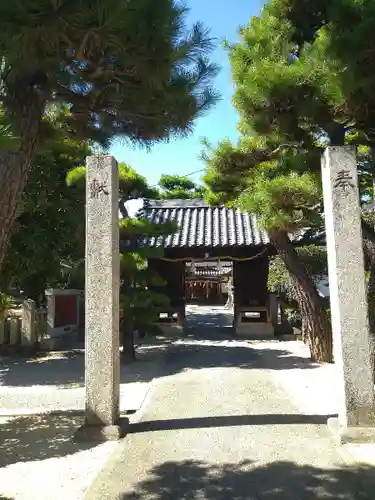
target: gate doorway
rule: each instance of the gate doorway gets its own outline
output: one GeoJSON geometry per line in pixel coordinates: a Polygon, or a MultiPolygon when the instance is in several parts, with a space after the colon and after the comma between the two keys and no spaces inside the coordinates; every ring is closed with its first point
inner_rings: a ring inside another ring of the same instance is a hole
{"type": "Polygon", "coordinates": [[[186,263],[185,272],[186,321],[184,326],[189,330],[199,331],[203,333],[213,329],[227,331],[233,329],[233,294],[232,290],[233,286],[233,266],[231,261],[226,260],[214,259],[216,260],[192,261],[186,263]]]}

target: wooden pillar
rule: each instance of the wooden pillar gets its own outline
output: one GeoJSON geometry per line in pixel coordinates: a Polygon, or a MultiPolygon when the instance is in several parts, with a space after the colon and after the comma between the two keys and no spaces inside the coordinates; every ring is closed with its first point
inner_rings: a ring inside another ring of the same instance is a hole
{"type": "Polygon", "coordinates": [[[237,304],[241,306],[245,306],[254,303],[266,305],[268,301],[268,292],[267,285],[269,264],[268,257],[262,255],[261,257],[246,261],[235,261],[233,264],[233,279],[235,288],[234,293],[237,304]]]}
{"type": "MultiPolygon", "coordinates": [[[[185,294],[186,296],[185,287],[185,263],[177,261],[165,261],[161,259],[149,259],[149,266],[153,268],[158,274],[165,284],[161,286],[152,286],[154,290],[167,296],[170,302],[169,307],[169,311],[178,313],[179,321],[182,321],[185,317],[185,305],[186,301],[185,294]]],[[[163,313],[167,311],[159,311],[163,313]]]]}
{"type": "Polygon", "coordinates": [[[232,291],[233,302],[234,318],[234,326],[236,327],[240,319],[239,307],[242,303],[242,285],[240,277],[241,268],[240,266],[240,262],[236,261],[233,261],[233,268],[232,291]]]}
{"type": "Polygon", "coordinates": [[[278,323],[278,298],[276,293],[270,293],[269,296],[269,314],[270,318],[269,318],[272,325],[272,326],[276,327],[278,323]]]}

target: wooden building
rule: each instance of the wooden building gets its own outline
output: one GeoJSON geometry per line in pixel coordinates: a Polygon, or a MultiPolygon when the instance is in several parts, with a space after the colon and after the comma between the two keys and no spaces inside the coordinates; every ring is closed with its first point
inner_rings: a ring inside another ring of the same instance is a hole
{"type": "Polygon", "coordinates": [[[232,271],[232,262],[219,260],[217,261],[194,261],[186,262],[185,267],[185,299],[187,304],[191,303],[209,305],[225,304],[228,300],[228,290],[231,285],[232,271]]]}
{"type": "Polygon", "coordinates": [[[234,314],[234,326],[238,332],[250,332],[273,331],[274,314],[272,314],[272,301],[267,288],[269,257],[275,252],[270,245],[266,232],[260,229],[256,217],[233,209],[209,206],[199,199],[192,200],[149,200],[145,212],[151,222],[175,221],[179,228],[177,232],[167,236],[150,238],[143,243],[151,247],[163,248],[163,257],[150,260],[149,265],[155,268],[166,283],[162,290],[170,299],[168,310],[159,312],[168,314],[170,319],[175,312],[177,316],[177,324],[183,327],[185,319],[186,289],[186,262],[232,261],[232,275],[234,314]],[[258,316],[254,317],[255,312],[258,316]]]}

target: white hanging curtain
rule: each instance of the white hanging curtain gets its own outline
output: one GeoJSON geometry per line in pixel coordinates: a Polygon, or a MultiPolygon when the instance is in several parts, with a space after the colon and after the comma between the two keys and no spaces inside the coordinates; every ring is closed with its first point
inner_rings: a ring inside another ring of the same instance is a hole
{"type": "Polygon", "coordinates": [[[218,274],[221,274],[222,268],[222,264],[219,258],[217,265],[217,270],[218,274]]]}
{"type": "Polygon", "coordinates": [[[196,268],[194,260],[192,260],[191,263],[191,273],[194,274],[195,274],[196,268]]]}

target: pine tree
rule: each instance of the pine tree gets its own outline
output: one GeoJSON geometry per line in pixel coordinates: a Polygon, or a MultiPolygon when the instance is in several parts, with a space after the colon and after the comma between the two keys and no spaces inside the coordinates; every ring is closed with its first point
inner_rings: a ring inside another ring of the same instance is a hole
{"type": "Polygon", "coordinates": [[[188,29],[186,25],[187,11],[184,5],[174,0],[98,0],[94,2],[83,0],[18,0],[14,2],[0,2],[0,88],[3,111],[15,142],[0,142],[0,190],[0,269],[3,262],[17,208],[29,174],[38,145],[43,139],[43,115],[51,103],[64,103],[69,109],[66,120],[75,139],[84,140],[90,139],[107,146],[113,137],[121,137],[134,143],[146,145],[175,136],[183,136],[191,132],[195,118],[206,112],[217,99],[217,94],[211,89],[211,81],[218,69],[206,58],[214,44],[207,30],[199,22],[188,29]]]}
{"type": "Polygon", "coordinates": [[[61,262],[68,264],[78,261],[84,257],[84,232],[78,215],[84,216],[84,200],[71,188],[66,185],[66,175],[72,168],[84,163],[86,157],[91,152],[87,143],[72,139],[66,130],[60,112],[49,116],[44,125],[44,137],[43,146],[39,146],[33,161],[35,165],[30,174],[28,183],[19,204],[13,229],[1,274],[0,288],[6,290],[11,286],[21,288],[27,297],[38,300],[48,286],[52,286],[61,280],[61,262]]]}
{"type": "Polygon", "coordinates": [[[155,287],[159,287],[165,284],[156,271],[148,266],[148,259],[162,256],[164,250],[160,248],[150,248],[143,244],[146,239],[170,234],[176,230],[175,225],[170,223],[159,223],[151,222],[140,213],[136,217],[123,219],[120,223],[120,240],[126,243],[121,249],[121,273],[120,302],[123,312],[120,324],[121,330],[121,338],[123,349],[122,357],[126,360],[135,360],[134,335],[136,331],[142,334],[156,334],[161,332],[157,325],[160,308],[169,304],[169,298],[162,293],[155,291],[155,287]]]}
{"type": "MultiPolygon", "coordinates": [[[[267,230],[270,242],[276,249],[291,277],[295,298],[299,305],[302,317],[302,331],[309,344],[312,359],[319,361],[332,361],[332,342],[330,325],[324,304],[317,292],[313,279],[294,249],[292,239],[297,237],[303,228],[310,227],[320,223],[314,208],[320,201],[320,191],[316,175],[303,171],[303,162],[296,164],[300,166],[299,173],[293,157],[286,155],[276,160],[272,158],[272,149],[266,145],[263,138],[246,136],[236,147],[225,141],[214,151],[206,151],[207,171],[204,179],[210,190],[208,201],[212,203],[223,202],[236,205],[243,210],[257,215],[261,226],[267,230]]],[[[302,157],[300,153],[298,159],[300,162],[302,157]]]]}
{"type": "MultiPolygon", "coordinates": [[[[211,185],[222,194],[223,172],[227,181],[233,183],[232,198],[244,208],[257,211],[269,233],[271,240],[299,289],[299,301],[305,328],[308,332],[312,357],[320,361],[330,360],[332,352],[329,324],[310,277],[299,261],[288,235],[294,234],[305,225],[320,225],[319,218],[322,211],[320,177],[320,155],[327,145],[360,144],[359,167],[361,190],[369,188],[369,178],[375,170],[368,161],[374,142],[374,103],[373,89],[375,82],[372,53],[372,34],[375,27],[375,4],[368,0],[303,0],[270,0],[256,17],[240,31],[240,42],[228,47],[236,89],[234,103],[241,118],[239,126],[242,138],[236,147],[223,143],[216,156],[211,154],[211,185]],[[220,150],[226,159],[227,169],[217,167],[220,150]]],[[[363,219],[363,231],[366,252],[372,275],[375,270],[375,237],[371,226],[363,219]]]]}
{"type": "Polygon", "coordinates": [[[197,184],[188,177],[187,176],[171,175],[164,174],[160,178],[158,185],[161,198],[166,199],[181,199],[204,198],[204,187],[197,184]]]}

